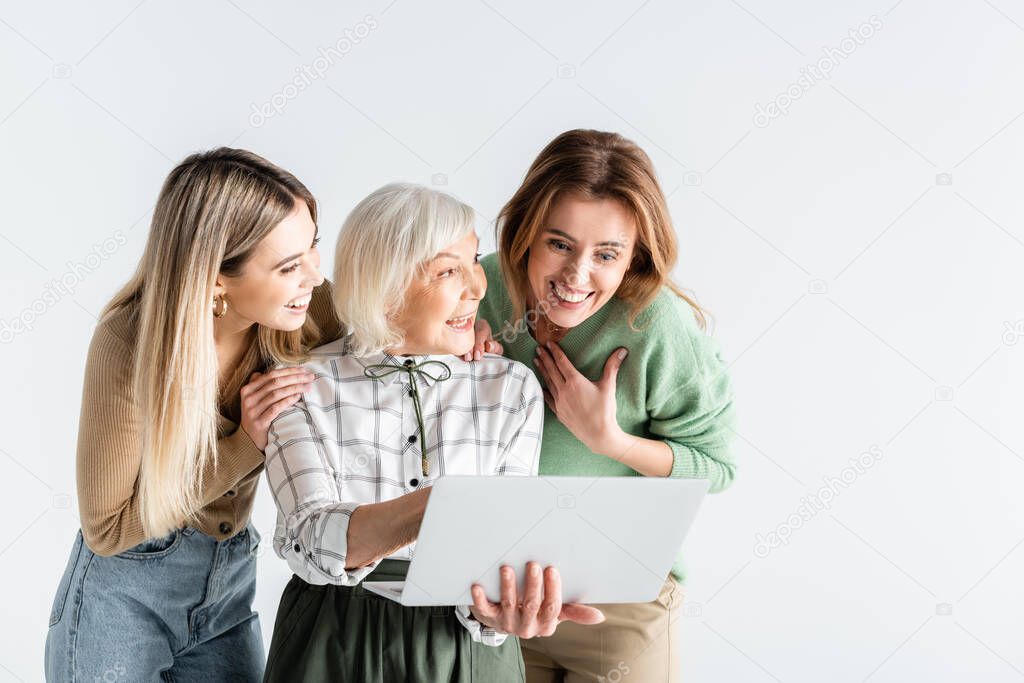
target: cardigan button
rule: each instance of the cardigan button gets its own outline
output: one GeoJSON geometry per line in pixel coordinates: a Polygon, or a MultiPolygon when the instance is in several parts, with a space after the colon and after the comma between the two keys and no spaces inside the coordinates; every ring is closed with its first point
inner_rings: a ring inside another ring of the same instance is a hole
{"type": "Polygon", "coordinates": [[[220,533],[224,534],[228,534],[232,531],[233,527],[230,523],[226,522],[222,522],[219,526],[220,533]]]}
{"type": "Polygon", "coordinates": [[[237,493],[233,490],[228,490],[224,495],[224,497],[229,497],[227,498],[234,497],[237,493]]]}

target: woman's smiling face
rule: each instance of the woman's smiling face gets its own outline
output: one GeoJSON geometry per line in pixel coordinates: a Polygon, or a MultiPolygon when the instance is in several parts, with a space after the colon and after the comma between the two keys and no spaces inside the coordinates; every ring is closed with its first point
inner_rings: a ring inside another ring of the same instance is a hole
{"type": "Polygon", "coordinates": [[[622,203],[612,199],[586,200],[566,194],[556,201],[529,249],[527,271],[532,297],[528,304],[530,308],[539,308],[552,324],[570,329],[580,324],[610,300],[620,285],[632,260],[637,229],[635,220],[622,203]]]}
{"type": "Polygon", "coordinates": [[[416,277],[406,293],[401,311],[396,315],[395,326],[404,333],[405,341],[401,348],[388,350],[394,355],[452,354],[463,355],[472,349],[475,338],[474,328],[478,306],[486,290],[486,279],[478,259],[479,240],[473,231],[463,238],[445,248],[425,265],[423,272],[416,277]]]}
{"type": "Polygon", "coordinates": [[[217,281],[217,294],[225,296],[229,303],[228,316],[222,320],[234,327],[245,328],[255,322],[275,330],[296,330],[302,327],[308,311],[313,289],[325,280],[319,271],[318,230],[305,203],[296,199],[294,210],[261,240],[245,264],[240,274],[234,277],[219,275],[217,281]]]}

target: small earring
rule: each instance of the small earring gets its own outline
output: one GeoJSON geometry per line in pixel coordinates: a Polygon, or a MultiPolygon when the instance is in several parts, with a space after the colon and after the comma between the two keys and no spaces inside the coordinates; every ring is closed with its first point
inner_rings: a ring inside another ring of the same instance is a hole
{"type": "Polygon", "coordinates": [[[213,314],[215,318],[222,318],[227,313],[228,307],[228,303],[225,296],[215,296],[214,301],[213,314]]]}

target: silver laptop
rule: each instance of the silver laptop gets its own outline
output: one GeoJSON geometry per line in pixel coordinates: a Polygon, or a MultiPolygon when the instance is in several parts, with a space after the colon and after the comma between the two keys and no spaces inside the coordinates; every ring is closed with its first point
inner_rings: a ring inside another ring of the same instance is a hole
{"type": "Polygon", "coordinates": [[[471,584],[480,583],[492,603],[500,600],[499,568],[505,563],[516,569],[520,596],[527,561],[556,566],[561,574],[564,603],[644,603],[656,599],[710,485],[707,480],[642,477],[554,477],[448,476],[437,479],[427,505],[406,580],[397,582],[363,581],[364,588],[408,606],[472,605],[471,584]]]}

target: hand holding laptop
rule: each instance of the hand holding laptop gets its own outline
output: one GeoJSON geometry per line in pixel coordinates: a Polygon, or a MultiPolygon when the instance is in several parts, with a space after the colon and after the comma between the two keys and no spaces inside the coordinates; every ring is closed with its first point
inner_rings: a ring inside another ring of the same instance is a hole
{"type": "Polygon", "coordinates": [[[538,562],[528,562],[526,566],[525,588],[522,597],[518,596],[516,573],[512,567],[505,565],[500,569],[501,593],[501,602],[493,603],[488,600],[484,589],[480,584],[474,584],[471,591],[473,599],[472,614],[480,622],[495,629],[524,638],[545,637],[552,635],[560,622],[571,621],[585,625],[601,623],[604,619],[603,613],[596,608],[573,603],[563,604],[561,579],[557,568],[549,566],[542,571],[538,562]]]}

